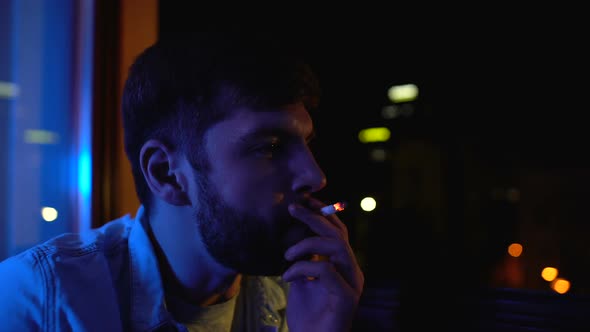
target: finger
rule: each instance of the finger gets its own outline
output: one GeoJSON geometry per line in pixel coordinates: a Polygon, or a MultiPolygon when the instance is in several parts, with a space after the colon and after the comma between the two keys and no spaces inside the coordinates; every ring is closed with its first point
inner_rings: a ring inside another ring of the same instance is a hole
{"type": "Polygon", "coordinates": [[[299,280],[313,282],[318,282],[326,288],[331,293],[340,296],[343,290],[348,290],[349,293],[352,288],[342,277],[336,270],[331,263],[323,261],[317,262],[305,261],[301,261],[292,265],[282,276],[283,280],[290,282],[299,280]]]}
{"type": "Polygon", "coordinates": [[[290,247],[285,253],[285,258],[290,261],[294,261],[303,257],[312,257],[311,261],[329,261],[334,264],[337,270],[352,287],[357,288],[361,282],[358,275],[360,270],[354,254],[351,248],[348,244],[333,238],[312,237],[303,240],[290,247]]]}
{"type": "Polygon", "coordinates": [[[289,207],[289,211],[292,216],[306,224],[313,232],[321,236],[338,238],[342,238],[345,236],[339,228],[329,221],[326,218],[299,204],[290,204],[289,207]]]}
{"type": "Polygon", "coordinates": [[[333,256],[337,256],[342,249],[341,241],[336,240],[332,238],[314,237],[305,238],[289,248],[285,253],[285,258],[290,261],[313,255],[317,255],[325,257],[329,259],[333,256]]]}

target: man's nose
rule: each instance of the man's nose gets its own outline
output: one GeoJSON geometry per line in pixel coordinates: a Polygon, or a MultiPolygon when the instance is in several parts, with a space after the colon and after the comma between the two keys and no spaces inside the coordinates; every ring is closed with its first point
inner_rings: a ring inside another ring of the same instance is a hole
{"type": "Polygon", "coordinates": [[[315,158],[309,149],[305,148],[298,156],[291,161],[291,168],[295,176],[292,190],[296,192],[315,192],[321,190],[326,186],[327,182],[326,176],[318,164],[315,158]]]}

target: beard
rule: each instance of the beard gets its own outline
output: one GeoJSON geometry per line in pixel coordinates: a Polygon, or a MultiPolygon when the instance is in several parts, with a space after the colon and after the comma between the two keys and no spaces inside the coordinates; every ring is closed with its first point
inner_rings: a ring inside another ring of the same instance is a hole
{"type": "Polygon", "coordinates": [[[206,176],[199,176],[198,182],[200,205],[195,213],[196,222],[203,242],[209,253],[218,263],[243,274],[272,276],[282,274],[292,263],[283,258],[285,251],[291,246],[314,233],[302,222],[292,217],[287,211],[286,207],[273,214],[272,220],[266,220],[260,216],[241,212],[227,204],[206,176]]]}

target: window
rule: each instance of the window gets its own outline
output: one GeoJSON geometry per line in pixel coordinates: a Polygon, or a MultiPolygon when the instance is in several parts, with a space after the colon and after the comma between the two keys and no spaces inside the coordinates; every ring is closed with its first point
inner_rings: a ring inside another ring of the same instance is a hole
{"type": "Polygon", "coordinates": [[[17,253],[61,233],[82,230],[90,227],[91,158],[91,123],[93,16],[93,0],[57,0],[53,1],[10,0],[0,2],[0,260],[17,253]]]}

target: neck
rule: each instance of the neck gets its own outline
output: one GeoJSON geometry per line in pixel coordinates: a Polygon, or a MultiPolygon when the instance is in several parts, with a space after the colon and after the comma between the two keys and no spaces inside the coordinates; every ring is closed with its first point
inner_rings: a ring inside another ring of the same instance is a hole
{"type": "Polygon", "coordinates": [[[195,217],[179,215],[172,217],[170,211],[161,214],[162,218],[156,213],[150,217],[150,228],[148,232],[155,249],[166,294],[180,298],[189,303],[201,306],[206,306],[226,301],[236,295],[240,288],[241,275],[236,272],[217,263],[209,254],[200,239],[195,222],[190,221],[195,217]]]}
{"type": "Polygon", "coordinates": [[[203,306],[207,306],[216,304],[224,302],[236,296],[239,291],[241,283],[242,275],[238,274],[231,285],[223,292],[213,294],[209,297],[197,304],[203,306]]]}

